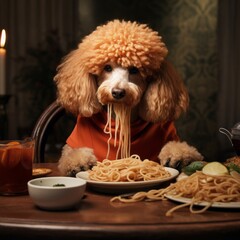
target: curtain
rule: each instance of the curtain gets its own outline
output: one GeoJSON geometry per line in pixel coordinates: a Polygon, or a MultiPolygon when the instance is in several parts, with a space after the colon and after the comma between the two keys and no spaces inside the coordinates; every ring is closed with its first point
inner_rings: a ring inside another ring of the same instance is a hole
{"type": "MultiPolygon", "coordinates": [[[[240,44],[239,46],[240,38],[240,1],[236,0],[219,0],[218,15],[218,41],[219,63],[219,97],[218,120],[219,127],[223,127],[230,130],[236,122],[240,122],[240,44]]],[[[226,136],[220,134],[219,138],[221,145],[221,149],[231,149],[231,145],[229,141],[226,136]]]]}
{"type": "MultiPolygon", "coordinates": [[[[6,29],[7,35],[7,43],[6,47],[7,51],[7,68],[6,72],[7,86],[7,93],[11,95],[11,97],[7,107],[9,123],[8,138],[15,138],[18,134],[18,129],[27,127],[32,120],[32,116],[28,117],[24,112],[27,107],[28,97],[25,91],[21,92],[17,88],[14,79],[21,69],[22,65],[21,64],[28,53],[29,49],[36,49],[42,45],[46,44],[46,39],[52,32],[56,31],[58,43],[63,53],[68,52],[70,47],[74,47],[75,42],[80,38],[80,32],[78,21],[78,0],[6,0],[0,0],[0,29],[6,29]]],[[[38,53],[41,54],[41,52],[32,51],[31,56],[38,53]]],[[[34,111],[34,107],[33,105],[31,114],[33,115],[34,111]]],[[[43,95],[41,99],[48,97],[43,95]]]]}

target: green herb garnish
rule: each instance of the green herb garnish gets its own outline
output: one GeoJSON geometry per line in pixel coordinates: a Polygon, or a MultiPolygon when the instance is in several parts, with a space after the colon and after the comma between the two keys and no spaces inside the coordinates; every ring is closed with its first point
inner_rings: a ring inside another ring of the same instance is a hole
{"type": "Polygon", "coordinates": [[[54,184],[53,187],[65,187],[65,184],[54,184]]]}

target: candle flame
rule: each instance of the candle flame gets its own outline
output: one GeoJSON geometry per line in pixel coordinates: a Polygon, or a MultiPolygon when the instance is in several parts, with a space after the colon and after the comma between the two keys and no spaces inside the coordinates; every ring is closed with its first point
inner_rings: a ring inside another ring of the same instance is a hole
{"type": "Polygon", "coordinates": [[[4,48],[3,47],[5,46],[6,38],[6,32],[4,28],[1,33],[0,43],[0,47],[4,48]]]}

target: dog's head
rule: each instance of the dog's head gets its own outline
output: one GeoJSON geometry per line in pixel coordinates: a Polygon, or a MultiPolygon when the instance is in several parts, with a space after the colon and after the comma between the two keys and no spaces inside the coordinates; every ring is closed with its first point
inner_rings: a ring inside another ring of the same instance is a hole
{"type": "Polygon", "coordinates": [[[178,117],[182,111],[186,110],[188,103],[188,95],[182,82],[170,64],[165,59],[168,51],[160,36],[146,25],[133,22],[129,22],[114,20],[100,27],[83,39],[76,50],[72,51],[64,60],[58,69],[58,73],[55,78],[58,89],[58,100],[68,111],[88,117],[102,110],[102,106],[111,103],[124,104],[130,107],[139,106],[139,114],[144,120],[154,122],[172,120],[178,117]]]}

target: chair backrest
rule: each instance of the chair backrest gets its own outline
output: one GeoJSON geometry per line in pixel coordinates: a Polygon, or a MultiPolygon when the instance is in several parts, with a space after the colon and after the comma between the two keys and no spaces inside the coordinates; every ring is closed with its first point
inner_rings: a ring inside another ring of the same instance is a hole
{"type": "Polygon", "coordinates": [[[65,109],[61,106],[55,101],[53,103],[49,105],[39,118],[33,130],[32,135],[32,136],[35,140],[35,158],[34,162],[45,162],[45,148],[48,136],[53,126],[59,119],[60,118],[67,114],[66,113],[65,109]]]}

